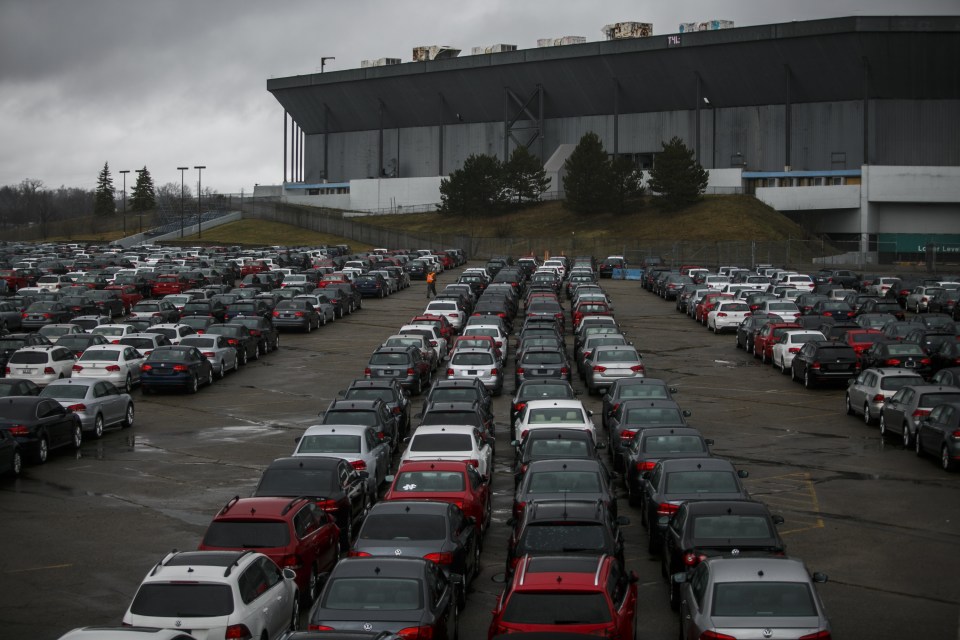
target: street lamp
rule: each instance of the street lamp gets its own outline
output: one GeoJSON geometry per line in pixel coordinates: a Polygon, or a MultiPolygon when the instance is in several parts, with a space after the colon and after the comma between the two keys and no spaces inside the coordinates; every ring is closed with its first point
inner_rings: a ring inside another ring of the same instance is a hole
{"type": "Polygon", "coordinates": [[[123,211],[122,215],[123,225],[123,230],[124,238],[126,235],[126,226],[125,222],[126,210],[126,188],[125,184],[126,176],[131,170],[120,170],[119,173],[123,175],[123,211]]]}
{"type": "Polygon", "coordinates": [[[184,229],[184,171],[189,169],[189,167],[177,167],[177,169],[181,171],[181,238],[185,236],[184,229]]]}
{"type": "MultiPolygon", "coordinates": [[[[139,209],[138,213],[139,233],[142,235],[143,233],[142,221],[143,211],[139,209]]],[[[133,170],[141,176],[146,170],[145,166],[143,169],[133,170]]],[[[141,242],[142,238],[141,236],[141,242]]],[[[138,179],[139,181],[139,176],[138,179]]]]}
{"type": "Polygon", "coordinates": [[[202,195],[201,182],[201,178],[202,170],[206,168],[206,166],[194,166],[198,171],[198,239],[202,238],[202,223],[201,200],[202,195]]]}
{"type": "Polygon", "coordinates": [[[337,58],[333,57],[321,57],[321,72],[322,74],[327,60],[334,60],[337,58]]]}

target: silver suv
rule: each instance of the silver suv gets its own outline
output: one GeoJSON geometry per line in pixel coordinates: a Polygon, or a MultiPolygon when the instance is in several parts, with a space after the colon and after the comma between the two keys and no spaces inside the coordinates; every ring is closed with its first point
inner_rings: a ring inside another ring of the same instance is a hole
{"type": "Polygon", "coordinates": [[[451,356],[447,371],[447,379],[466,378],[478,378],[493,395],[498,395],[502,392],[503,384],[503,375],[493,351],[476,348],[465,348],[456,350],[451,356]]]}

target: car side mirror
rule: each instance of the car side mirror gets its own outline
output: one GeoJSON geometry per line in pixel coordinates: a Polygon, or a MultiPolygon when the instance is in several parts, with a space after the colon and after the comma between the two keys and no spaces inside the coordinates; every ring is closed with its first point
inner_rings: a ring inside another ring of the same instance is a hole
{"type": "Polygon", "coordinates": [[[389,484],[393,483],[395,479],[395,475],[388,475],[384,477],[384,482],[389,484]]]}
{"type": "Polygon", "coordinates": [[[628,579],[631,584],[634,584],[639,582],[639,577],[637,573],[635,571],[631,570],[629,573],[628,579]]]}
{"type": "Polygon", "coordinates": [[[684,410],[683,409],[682,414],[684,417],[690,417],[692,416],[692,412],[689,410],[684,410]]]}
{"type": "Polygon", "coordinates": [[[514,526],[516,523],[516,519],[512,517],[506,520],[506,524],[509,526],[514,526]]]}
{"type": "Polygon", "coordinates": [[[816,572],[811,575],[815,583],[826,583],[829,579],[827,575],[820,572],[816,572]]]}
{"type": "Polygon", "coordinates": [[[680,573],[675,573],[671,575],[671,580],[673,584],[679,585],[683,584],[687,582],[687,576],[685,572],[678,572],[680,573]]]}
{"type": "Polygon", "coordinates": [[[744,479],[749,477],[749,472],[741,469],[737,471],[737,474],[739,478],[744,479]]]}
{"type": "Polygon", "coordinates": [[[588,417],[592,417],[594,414],[595,413],[591,410],[587,410],[587,413],[588,417]]]}
{"type": "Polygon", "coordinates": [[[779,515],[772,515],[772,520],[775,525],[779,525],[784,523],[785,521],[783,517],[779,515]]]}
{"type": "Polygon", "coordinates": [[[295,444],[300,442],[300,441],[302,438],[302,436],[296,436],[294,439],[295,444]]]}
{"type": "Polygon", "coordinates": [[[679,392],[679,389],[676,387],[670,387],[669,390],[671,394],[674,394],[679,392]]]}
{"type": "Polygon", "coordinates": [[[344,398],[346,394],[346,390],[340,390],[339,392],[338,390],[337,397],[340,398],[344,398]]]}
{"type": "Polygon", "coordinates": [[[716,442],[712,439],[705,439],[704,442],[709,446],[713,446],[715,443],[716,442]]]}
{"type": "Polygon", "coordinates": [[[296,573],[293,569],[289,568],[284,568],[282,572],[284,579],[289,580],[296,580],[296,573]]]}
{"type": "Polygon", "coordinates": [[[600,450],[605,450],[607,446],[605,442],[600,442],[595,445],[595,449],[600,450]]]}

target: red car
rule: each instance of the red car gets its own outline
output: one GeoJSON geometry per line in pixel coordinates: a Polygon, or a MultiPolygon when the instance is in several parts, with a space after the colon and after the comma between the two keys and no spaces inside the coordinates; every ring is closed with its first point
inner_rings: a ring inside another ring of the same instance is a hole
{"type": "Polygon", "coordinates": [[[851,329],[845,333],[842,340],[851,347],[853,348],[858,358],[876,342],[884,339],[883,331],[876,329],[851,329]]]}
{"type": "Polygon", "coordinates": [[[35,280],[26,271],[19,269],[5,269],[0,271],[0,278],[7,281],[9,291],[14,292],[23,287],[33,286],[35,280]]]}
{"type": "Polygon", "coordinates": [[[136,303],[141,301],[143,297],[139,292],[136,286],[127,284],[122,285],[110,285],[106,287],[106,290],[112,290],[117,291],[120,298],[123,302],[125,313],[129,313],[129,311],[136,303]]]}
{"type": "Polygon", "coordinates": [[[340,532],[332,516],[317,506],[314,499],[306,497],[289,498],[271,497],[245,498],[235,497],[223,507],[210,524],[199,546],[198,550],[234,550],[253,549],[267,556],[280,567],[295,570],[298,590],[304,601],[312,603],[322,587],[322,576],[330,572],[339,559],[340,532]]]}
{"type": "Polygon", "coordinates": [[[466,515],[475,518],[478,535],[482,536],[489,525],[492,506],[490,486],[472,465],[464,461],[407,461],[402,464],[383,499],[388,500],[421,500],[446,502],[456,504],[466,515]]]}
{"type": "Polygon", "coordinates": [[[762,363],[772,362],[772,350],[773,346],[784,332],[791,329],[799,329],[804,327],[797,323],[785,323],[770,322],[764,326],[756,335],[754,339],[754,357],[761,359],[762,363]]]}
{"type": "Polygon", "coordinates": [[[572,311],[572,316],[574,331],[579,326],[580,322],[585,315],[597,316],[598,315],[609,316],[613,314],[608,305],[602,302],[584,301],[579,304],[572,311]]]}
{"type": "Polygon", "coordinates": [[[610,555],[594,556],[571,555],[523,557],[512,580],[508,582],[496,605],[488,632],[489,640],[501,634],[522,632],[548,634],[581,634],[621,640],[631,640],[637,636],[637,577],[635,573],[626,574],[616,559],[610,555]]]}
{"type": "Polygon", "coordinates": [[[156,279],[152,287],[151,292],[152,297],[159,298],[172,294],[180,294],[188,288],[185,280],[177,275],[159,275],[156,279]]]}
{"type": "Polygon", "coordinates": [[[734,296],[730,294],[720,293],[710,293],[705,295],[695,309],[695,320],[706,326],[707,318],[708,314],[716,305],[721,300],[733,300],[734,296]]]}
{"type": "Polygon", "coordinates": [[[249,260],[244,262],[241,268],[240,273],[241,278],[249,275],[261,273],[261,272],[270,270],[270,264],[266,262],[258,260],[249,260]]]}

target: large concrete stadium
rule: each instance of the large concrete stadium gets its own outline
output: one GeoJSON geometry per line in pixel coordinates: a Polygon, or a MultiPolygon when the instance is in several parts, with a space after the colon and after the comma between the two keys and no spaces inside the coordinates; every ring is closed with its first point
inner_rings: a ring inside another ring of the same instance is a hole
{"type": "Polygon", "coordinates": [[[709,171],[711,193],[751,193],[815,231],[837,240],[855,240],[860,254],[890,251],[892,245],[915,247],[934,241],[945,251],[960,250],[960,35],[960,17],[851,17],[555,46],[272,79],[266,85],[283,107],[284,185],[278,192],[288,201],[366,211],[426,209],[439,201],[439,182],[472,154],[484,153],[504,158],[520,143],[543,160],[559,197],[563,162],[584,132],[597,132],[609,153],[631,155],[644,170],[654,165],[662,142],[679,135],[709,171]]]}

